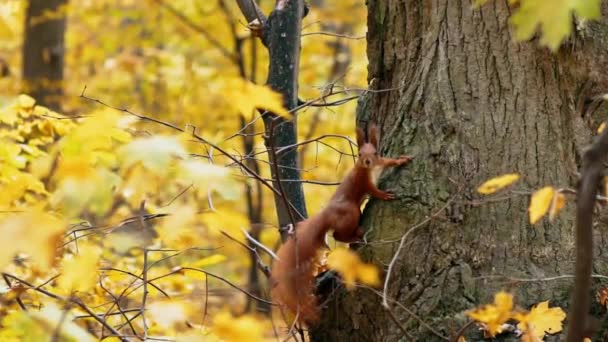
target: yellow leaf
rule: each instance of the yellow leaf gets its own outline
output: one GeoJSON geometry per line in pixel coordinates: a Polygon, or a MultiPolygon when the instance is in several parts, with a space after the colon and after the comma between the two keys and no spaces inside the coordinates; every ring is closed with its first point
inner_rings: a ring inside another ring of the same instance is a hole
{"type": "Polygon", "coordinates": [[[61,275],[58,279],[58,287],[68,294],[76,292],[86,292],[93,288],[97,280],[97,266],[101,252],[99,248],[93,245],[85,243],[80,243],[78,247],[79,251],[77,255],[65,255],[61,267],[61,275]]]}
{"type": "Polygon", "coordinates": [[[73,314],[65,311],[69,308],[62,308],[52,301],[44,304],[41,309],[25,311],[20,311],[14,310],[2,319],[2,329],[0,329],[0,341],[17,342],[51,341],[53,335],[57,341],[74,342],[92,342],[98,340],[75,322],[73,314]]]}
{"type": "Polygon", "coordinates": [[[598,134],[601,134],[606,126],[606,122],[602,122],[598,128],[597,131],[598,134]]]}
{"type": "Polygon", "coordinates": [[[551,221],[555,218],[561,209],[565,206],[566,202],[566,198],[564,194],[559,192],[555,192],[553,198],[549,215],[549,217],[551,221]]]}
{"type": "Polygon", "coordinates": [[[339,272],[342,277],[347,288],[352,289],[354,286],[357,280],[364,284],[372,286],[376,286],[380,283],[378,269],[373,265],[362,262],[357,254],[350,250],[345,248],[337,248],[331,252],[327,258],[327,263],[329,267],[339,272]]]}
{"type": "Polygon", "coordinates": [[[484,323],[489,334],[492,337],[500,333],[502,329],[502,325],[510,319],[512,315],[513,303],[513,298],[511,294],[504,292],[500,292],[495,295],[494,304],[490,304],[477,308],[466,313],[470,318],[478,322],[484,323]]]}
{"type": "Polygon", "coordinates": [[[56,177],[59,179],[63,179],[70,178],[76,180],[88,180],[95,181],[95,170],[92,166],[87,156],[76,156],[74,157],[66,158],[62,158],[58,165],[56,173],[56,177]]]}
{"type": "Polygon", "coordinates": [[[529,215],[530,223],[534,224],[540,220],[548,211],[552,202],[554,191],[553,187],[547,186],[533,193],[531,199],[529,209],[529,215]]]}
{"type": "Polygon", "coordinates": [[[526,334],[531,334],[532,338],[541,341],[545,334],[554,334],[562,331],[562,322],[566,316],[565,312],[560,307],[548,308],[548,300],[540,303],[531,309],[530,312],[525,315],[518,317],[519,321],[518,328],[526,334]]]}
{"type": "Polygon", "coordinates": [[[249,222],[247,217],[241,213],[231,210],[223,209],[219,209],[213,212],[203,213],[202,218],[204,223],[215,232],[224,231],[228,233],[232,237],[244,242],[246,241],[242,229],[249,226],[249,222]]]}
{"type": "Polygon", "coordinates": [[[458,341],[459,342],[466,342],[466,338],[463,336],[459,336],[458,341]]]}
{"type": "Polygon", "coordinates": [[[192,206],[180,206],[173,211],[171,215],[163,219],[162,223],[158,230],[160,239],[165,246],[177,248],[188,248],[193,246],[196,242],[193,227],[195,226],[194,222],[196,213],[196,208],[192,206]]]}
{"type": "Polygon", "coordinates": [[[36,100],[30,96],[24,94],[20,94],[17,100],[19,107],[25,109],[30,109],[34,107],[36,100]]]}
{"type": "Polygon", "coordinates": [[[48,303],[41,311],[32,313],[32,318],[49,331],[57,331],[59,336],[58,340],[63,341],[76,341],[80,342],[97,341],[97,339],[84,329],[74,322],[74,315],[65,312],[66,308],[61,308],[53,303],[48,303]]]}
{"type": "Polygon", "coordinates": [[[169,165],[172,158],[177,157],[182,158],[186,156],[186,151],[176,137],[153,136],[153,137],[137,139],[119,149],[119,153],[124,161],[123,167],[127,168],[137,162],[141,162],[146,168],[158,174],[165,174],[168,170],[169,165]]]}
{"type": "Polygon", "coordinates": [[[65,223],[56,217],[39,209],[33,209],[33,210],[8,216],[4,216],[0,221],[0,230],[2,233],[2,242],[0,242],[0,269],[3,269],[12,259],[17,252],[23,252],[28,254],[34,261],[38,263],[42,269],[46,269],[52,265],[57,251],[57,244],[60,240],[65,227],[65,223]]]}
{"type": "Polygon", "coordinates": [[[157,324],[166,329],[170,328],[177,324],[186,322],[187,318],[187,308],[184,302],[170,301],[161,301],[159,302],[155,302],[150,304],[148,308],[150,315],[151,319],[157,324]]]}
{"type": "Polygon", "coordinates": [[[232,200],[238,199],[241,193],[240,184],[232,177],[228,168],[211,164],[205,162],[193,160],[184,160],[179,164],[180,176],[186,181],[193,183],[197,190],[202,194],[207,195],[209,191],[214,191],[225,199],[232,200]]]}
{"type": "Polygon", "coordinates": [[[230,93],[236,94],[236,97],[231,99],[232,103],[240,113],[248,117],[250,117],[256,109],[266,110],[271,112],[274,114],[290,119],[291,115],[285,108],[283,104],[283,98],[281,94],[276,92],[267,86],[263,85],[258,85],[240,78],[235,78],[226,82],[226,87],[230,89],[230,93]]]}
{"type": "Polygon", "coordinates": [[[213,254],[213,255],[203,258],[195,262],[193,265],[194,268],[203,268],[215,265],[223,262],[228,258],[224,255],[220,254],[213,254]]]}
{"type": "Polygon", "coordinates": [[[477,188],[477,191],[482,194],[491,194],[505,187],[510,185],[515,182],[520,178],[519,174],[512,173],[514,174],[507,174],[493,178],[485,182],[477,188]]]}
{"type": "Polygon", "coordinates": [[[221,312],[216,314],[213,320],[213,324],[212,331],[219,337],[227,341],[252,341],[250,342],[264,341],[264,334],[265,328],[263,324],[254,318],[249,316],[234,317],[230,314],[226,312],[221,312]]]}
{"type": "Polygon", "coordinates": [[[574,11],[580,18],[589,19],[594,19],[600,17],[600,0],[587,0],[583,1],[561,0],[520,0],[520,6],[510,19],[515,28],[515,35],[517,40],[528,40],[534,35],[538,27],[542,27],[542,35],[540,43],[555,51],[564,39],[569,36],[572,30],[572,15],[574,11]]]}

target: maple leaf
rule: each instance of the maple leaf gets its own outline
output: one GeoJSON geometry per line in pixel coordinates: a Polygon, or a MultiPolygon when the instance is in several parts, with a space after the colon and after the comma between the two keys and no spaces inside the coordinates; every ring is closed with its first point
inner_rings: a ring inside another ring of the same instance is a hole
{"type": "Polygon", "coordinates": [[[28,95],[22,94],[18,96],[17,103],[19,107],[19,108],[26,109],[31,109],[35,106],[36,100],[30,96],[28,95]]]}
{"type": "Polygon", "coordinates": [[[491,194],[505,187],[510,185],[515,182],[520,178],[519,174],[514,173],[512,174],[507,174],[496,177],[489,180],[480,185],[477,189],[478,192],[482,194],[491,194]]]}
{"type": "Polygon", "coordinates": [[[502,325],[508,321],[512,317],[513,301],[513,296],[510,294],[502,291],[495,294],[494,304],[488,304],[470,311],[466,313],[470,318],[485,325],[486,329],[491,337],[494,337],[502,331],[502,325]]]}
{"type": "Polygon", "coordinates": [[[198,191],[206,195],[211,191],[217,190],[217,194],[226,199],[235,199],[239,198],[241,192],[239,184],[231,175],[228,168],[199,161],[193,160],[184,160],[179,164],[180,176],[184,179],[189,181],[194,184],[198,191]]]}
{"type": "Polygon", "coordinates": [[[166,329],[170,328],[177,324],[181,323],[186,322],[187,318],[187,310],[186,306],[184,302],[172,301],[158,301],[150,304],[148,308],[150,315],[151,319],[157,324],[166,329]]]}
{"type": "Polygon", "coordinates": [[[541,341],[545,334],[554,334],[562,331],[562,322],[566,317],[566,313],[559,307],[549,308],[549,301],[545,301],[534,306],[527,314],[518,314],[513,318],[519,320],[518,328],[532,340],[541,341]]]}
{"type": "Polygon", "coordinates": [[[66,308],[60,308],[56,303],[48,303],[43,309],[38,312],[33,312],[31,315],[32,319],[37,322],[48,331],[56,331],[59,337],[58,340],[80,342],[97,341],[97,339],[84,329],[74,322],[74,315],[65,312],[66,308]]]}
{"type": "Polygon", "coordinates": [[[0,229],[3,239],[0,245],[0,269],[3,269],[12,259],[17,252],[23,252],[27,254],[44,269],[50,267],[54,260],[57,250],[57,245],[65,228],[65,223],[56,216],[49,214],[38,208],[36,208],[26,212],[13,214],[0,220],[0,229]]]}
{"type": "Polygon", "coordinates": [[[234,317],[230,314],[226,312],[220,312],[214,316],[212,331],[219,337],[226,341],[264,341],[264,325],[253,317],[248,316],[234,317]]]}
{"type": "Polygon", "coordinates": [[[347,288],[350,289],[354,288],[355,283],[358,279],[361,283],[376,287],[379,283],[378,269],[373,265],[362,262],[358,255],[349,249],[341,248],[337,248],[331,252],[327,258],[327,263],[329,267],[337,271],[342,277],[347,288]]]}
{"type": "Polygon", "coordinates": [[[166,174],[170,162],[173,157],[178,157],[182,158],[186,156],[186,152],[182,145],[179,141],[177,137],[173,137],[153,136],[153,137],[137,139],[119,148],[118,152],[124,161],[122,165],[127,168],[136,163],[141,162],[143,166],[157,174],[166,174]]]}
{"type": "Polygon", "coordinates": [[[520,0],[520,5],[516,12],[512,16],[511,21],[515,27],[515,31],[516,39],[521,41],[530,39],[534,34],[539,26],[542,28],[542,35],[540,43],[555,51],[564,39],[570,35],[572,30],[572,13],[576,13],[580,18],[589,19],[594,19],[600,17],[600,0],[580,0],[576,1],[568,0],[520,0]]]}
{"type": "Polygon", "coordinates": [[[58,288],[62,289],[65,293],[70,294],[76,292],[86,292],[93,288],[97,280],[97,266],[101,252],[99,248],[89,243],[81,243],[78,248],[79,253],[75,255],[65,255],[61,265],[61,276],[57,279],[58,288]]]}
{"type": "Polygon", "coordinates": [[[283,102],[283,98],[281,94],[264,85],[258,85],[240,78],[235,78],[226,82],[226,93],[234,93],[236,96],[232,103],[240,113],[248,117],[257,109],[266,110],[274,114],[290,119],[291,115],[285,108],[283,102]]]}
{"type": "Polygon", "coordinates": [[[547,212],[551,205],[553,197],[555,191],[553,187],[548,186],[534,192],[531,197],[529,208],[529,215],[530,223],[534,224],[540,220],[547,212]]]}

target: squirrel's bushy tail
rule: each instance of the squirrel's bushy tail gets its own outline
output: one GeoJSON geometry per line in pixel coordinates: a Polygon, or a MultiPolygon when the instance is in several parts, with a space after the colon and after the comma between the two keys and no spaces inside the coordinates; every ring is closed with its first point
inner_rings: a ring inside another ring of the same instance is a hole
{"type": "Polygon", "coordinates": [[[279,260],[275,261],[272,270],[272,299],[282,305],[298,317],[298,321],[302,323],[311,324],[319,320],[316,298],[314,294],[315,279],[314,272],[317,265],[317,255],[319,250],[324,244],[324,237],[326,230],[323,213],[319,214],[297,224],[295,236],[291,236],[280,248],[277,254],[279,260]]]}

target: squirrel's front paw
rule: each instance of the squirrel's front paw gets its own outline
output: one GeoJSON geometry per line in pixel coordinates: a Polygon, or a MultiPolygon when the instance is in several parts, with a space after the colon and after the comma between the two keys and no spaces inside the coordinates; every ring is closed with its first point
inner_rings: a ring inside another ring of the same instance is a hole
{"type": "Polygon", "coordinates": [[[384,191],[381,195],[380,198],[383,200],[391,200],[395,199],[395,194],[392,192],[388,191],[384,191]]]}
{"type": "Polygon", "coordinates": [[[413,157],[407,155],[403,155],[398,158],[399,165],[404,165],[408,163],[413,160],[413,157]]]}

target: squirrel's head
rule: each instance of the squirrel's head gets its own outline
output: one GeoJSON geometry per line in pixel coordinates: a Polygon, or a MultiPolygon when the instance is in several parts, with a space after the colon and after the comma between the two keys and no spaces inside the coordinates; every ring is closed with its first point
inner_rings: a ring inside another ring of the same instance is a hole
{"type": "Polygon", "coordinates": [[[367,168],[371,168],[376,165],[379,157],[377,150],[379,139],[379,131],[378,127],[373,123],[368,129],[368,140],[365,139],[365,132],[361,128],[357,128],[356,132],[357,134],[357,141],[359,149],[357,164],[362,167],[367,168]]]}

